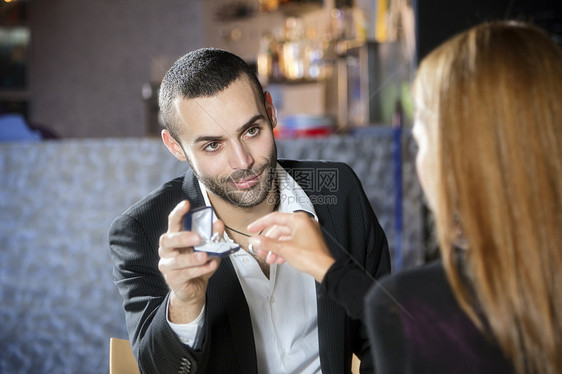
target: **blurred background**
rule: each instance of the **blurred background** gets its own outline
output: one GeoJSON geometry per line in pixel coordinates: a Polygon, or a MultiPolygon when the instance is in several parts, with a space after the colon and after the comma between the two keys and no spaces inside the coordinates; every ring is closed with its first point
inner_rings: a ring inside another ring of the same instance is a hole
{"type": "Polygon", "coordinates": [[[344,161],[354,168],[388,237],[394,273],[427,262],[437,256],[430,219],[414,169],[415,145],[410,134],[413,107],[409,89],[418,64],[429,51],[454,34],[485,20],[513,18],[534,22],[562,44],[562,0],[223,0],[0,0],[0,321],[0,373],[102,373],[108,371],[109,337],[127,338],[121,299],[113,285],[106,233],[113,218],[157,186],[183,172],[187,166],[170,156],[158,137],[162,128],[158,116],[157,97],[161,78],[175,60],[190,50],[209,46],[227,49],[241,56],[254,68],[265,89],[272,93],[280,124],[275,131],[280,157],[344,161]]]}

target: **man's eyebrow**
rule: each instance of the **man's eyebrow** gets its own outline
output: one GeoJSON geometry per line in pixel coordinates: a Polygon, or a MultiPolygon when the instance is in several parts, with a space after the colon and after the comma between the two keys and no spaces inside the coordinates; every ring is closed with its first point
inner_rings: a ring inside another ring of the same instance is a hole
{"type": "MultiPolygon", "coordinates": [[[[236,131],[237,135],[242,133],[248,128],[252,126],[257,121],[265,118],[262,114],[259,114],[255,115],[251,118],[246,123],[239,127],[236,131]]],[[[217,142],[221,141],[225,139],[225,136],[221,135],[217,136],[200,136],[195,139],[193,143],[195,144],[201,142],[217,142]]]]}
{"type": "Polygon", "coordinates": [[[218,142],[225,139],[224,138],[223,136],[200,136],[196,138],[193,143],[204,142],[218,142]]]}
{"type": "Polygon", "coordinates": [[[259,120],[265,119],[263,118],[265,117],[261,114],[256,114],[248,121],[237,129],[236,132],[239,134],[243,133],[246,129],[252,126],[256,122],[259,120]]]}

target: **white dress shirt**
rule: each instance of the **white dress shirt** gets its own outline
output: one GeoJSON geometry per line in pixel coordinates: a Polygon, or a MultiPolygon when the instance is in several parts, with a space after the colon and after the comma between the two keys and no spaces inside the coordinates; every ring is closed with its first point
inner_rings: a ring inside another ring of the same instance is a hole
{"type": "MultiPolygon", "coordinates": [[[[270,279],[265,276],[255,258],[243,249],[229,256],[230,257],[249,307],[256,350],[258,369],[258,373],[321,373],[319,353],[316,292],[315,282],[312,276],[299,272],[287,263],[280,265],[274,264],[270,265],[270,279]]],[[[280,200],[279,211],[291,213],[298,210],[309,212],[317,219],[313,205],[304,191],[281,166],[277,164],[277,175],[279,186],[280,200]]],[[[167,321],[183,343],[192,346],[204,322],[204,308],[196,320],[188,324],[177,324],[167,321]]],[[[206,205],[211,206],[206,190],[203,185],[199,183],[206,205]]],[[[226,241],[233,242],[225,231],[224,236],[226,241]]]]}

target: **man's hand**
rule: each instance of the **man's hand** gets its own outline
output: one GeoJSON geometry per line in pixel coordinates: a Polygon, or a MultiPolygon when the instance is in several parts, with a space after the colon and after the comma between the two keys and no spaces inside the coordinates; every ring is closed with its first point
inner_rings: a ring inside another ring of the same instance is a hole
{"type": "Polygon", "coordinates": [[[258,256],[265,258],[267,263],[278,263],[289,262],[295,269],[313,276],[315,280],[321,283],[327,271],[335,261],[330,252],[325,241],[320,227],[317,222],[306,213],[285,213],[273,212],[255,221],[248,226],[248,230],[254,233],[264,231],[261,235],[252,237],[249,241],[258,256]]]}
{"type": "MultiPolygon", "coordinates": [[[[174,323],[189,323],[196,319],[204,306],[206,289],[209,279],[218,267],[220,259],[208,256],[206,252],[194,252],[192,247],[200,243],[201,239],[197,233],[188,231],[182,231],[182,223],[183,217],[190,209],[189,201],[181,201],[168,216],[168,231],[160,236],[159,245],[159,269],[163,275],[171,291],[169,310],[169,320],[174,323]]],[[[218,233],[222,236],[224,226],[221,221],[216,221],[213,226],[213,231],[218,233]]]]}

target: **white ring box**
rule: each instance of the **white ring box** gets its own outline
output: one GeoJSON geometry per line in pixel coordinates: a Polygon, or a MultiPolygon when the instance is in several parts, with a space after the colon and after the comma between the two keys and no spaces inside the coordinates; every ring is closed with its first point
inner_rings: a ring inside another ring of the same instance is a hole
{"type": "Polygon", "coordinates": [[[209,206],[205,206],[190,211],[183,217],[183,230],[195,232],[201,237],[201,243],[194,247],[195,251],[207,252],[211,256],[218,257],[222,257],[238,251],[240,248],[239,244],[225,242],[222,237],[213,236],[213,219],[214,213],[213,208],[209,206]]]}

